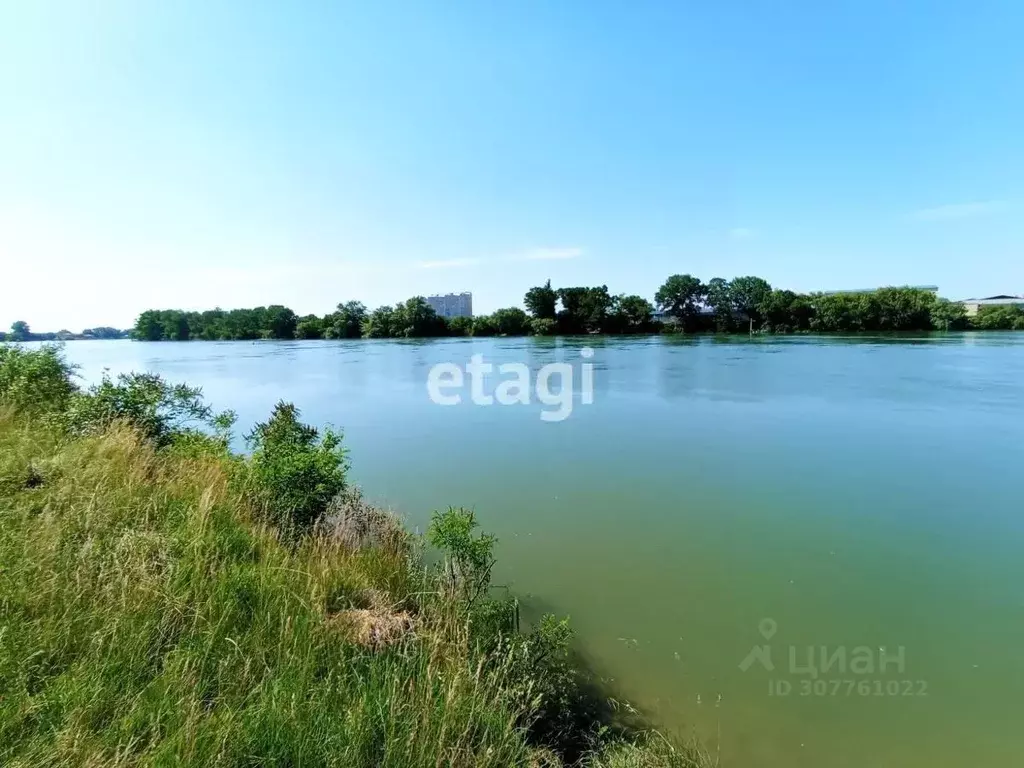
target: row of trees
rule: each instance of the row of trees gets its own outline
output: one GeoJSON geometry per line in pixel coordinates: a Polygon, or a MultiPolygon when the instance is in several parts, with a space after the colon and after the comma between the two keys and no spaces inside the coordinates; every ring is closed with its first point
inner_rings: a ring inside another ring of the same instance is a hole
{"type": "Polygon", "coordinates": [[[705,283],[690,274],[670,276],[655,294],[655,303],[637,295],[612,295],[606,286],[553,288],[550,282],[531,288],[524,296],[525,309],[514,307],[500,309],[490,315],[450,318],[438,316],[422,296],[371,310],[357,300],[341,304],[330,314],[299,316],[287,307],[276,305],[246,309],[188,312],[177,310],[148,310],[140,315],[131,335],[142,340],[185,340],[401,338],[406,337],[646,333],[667,330],[681,332],[865,332],[1024,328],[1024,310],[1016,307],[983,308],[976,318],[968,319],[963,304],[938,297],[931,291],[906,287],[884,288],[868,292],[803,294],[775,288],[761,277],[714,278],[705,283]]]}
{"type": "Polygon", "coordinates": [[[101,327],[85,329],[79,335],[67,330],[61,330],[56,332],[34,333],[27,322],[20,320],[13,323],[9,332],[0,332],[0,342],[7,341],[19,342],[24,341],[60,341],[78,339],[111,339],[126,338],[129,332],[110,327],[101,327]]]}

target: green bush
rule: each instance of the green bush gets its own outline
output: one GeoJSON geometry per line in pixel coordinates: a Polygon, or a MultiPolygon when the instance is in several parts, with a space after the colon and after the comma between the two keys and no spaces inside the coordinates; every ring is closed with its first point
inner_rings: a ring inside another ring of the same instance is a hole
{"type": "Polygon", "coordinates": [[[159,375],[150,373],[120,374],[115,381],[105,374],[102,382],[72,400],[68,412],[68,424],[79,431],[102,430],[118,420],[129,423],[145,437],[160,446],[165,446],[186,436],[199,436],[203,427],[212,430],[225,445],[236,416],[231,412],[217,413],[203,401],[201,389],[181,384],[173,385],[163,380],[159,375]]]}
{"type": "Polygon", "coordinates": [[[268,421],[257,424],[246,438],[252,453],[249,464],[251,485],[254,497],[273,522],[298,533],[308,532],[323,517],[332,499],[346,488],[347,463],[339,434],[327,428],[321,436],[316,428],[298,422],[299,412],[295,405],[281,401],[276,405],[268,421]]]}
{"type": "Polygon", "coordinates": [[[17,408],[34,413],[49,412],[63,412],[77,391],[73,378],[75,369],[63,359],[60,346],[48,345],[36,350],[28,350],[9,345],[0,346],[0,399],[17,408]]]}

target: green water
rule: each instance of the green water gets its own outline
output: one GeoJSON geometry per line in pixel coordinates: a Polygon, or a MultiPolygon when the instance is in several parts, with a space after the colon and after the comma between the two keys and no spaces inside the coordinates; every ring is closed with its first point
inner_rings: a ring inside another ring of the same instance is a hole
{"type": "Polygon", "coordinates": [[[731,766],[834,768],[845,766],[1007,766],[1024,764],[1024,730],[1019,725],[1024,689],[1024,334],[966,334],[927,338],[609,339],[516,339],[403,342],[189,343],[77,342],[66,347],[87,380],[101,372],[146,369],[202,386],[212,403],[239,411],[241,433],[282,397],[298,404],[307,421],[343,426],[355,477],[367,493],[422,527],[431,509],[452,504],[475,507],[485,527],[500,536],[498,579],[525,596],[528,609],[570,614],[586,656],[622,698],[667,728],[698,734],[731,766]],[[426,395],[427,372],[437,362],[465,363],[475,353],[494,363],[577,361],[583,344],[595,349],[595,400],[558,424],[540,420],[541,405],[438,407],[426,395]],[[879,672],[836,665],[813,681],[803,670],[808,646],[827,653],[903,655],[879,672]],[[739,664],[760,645],[769,645],[774,670],[739,664]]]}

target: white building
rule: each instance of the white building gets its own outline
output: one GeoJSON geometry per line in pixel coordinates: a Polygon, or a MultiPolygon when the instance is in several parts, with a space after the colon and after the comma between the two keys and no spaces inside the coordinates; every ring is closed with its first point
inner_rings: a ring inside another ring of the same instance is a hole
{"type": "Polygon", "coordinates": [[[991,306],[1024,306],[1024,296],[1016,296],[1003,294],[989,297],[965,299],[961,302],[964,306],[968,316],[975,316],[982,307],[991,306]]]}
{"type": "Polygon", "coordinates": [[[457,294],[435,295],[427,296],[427,302],[439,316],[448,318],[457,317],[472,317],[472,295],[469,291],[457,294]]]}

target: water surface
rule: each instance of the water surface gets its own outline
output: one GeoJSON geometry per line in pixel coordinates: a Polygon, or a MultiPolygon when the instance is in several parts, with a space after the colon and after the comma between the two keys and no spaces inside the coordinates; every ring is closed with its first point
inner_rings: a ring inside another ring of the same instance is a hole
{"type": "Polygon", "coordinates": [[[624,698],[666,727],[699,732],[730,766],[837,768],[848,766],[1007,766],[1024,764],[1024,730],[1019,726],[1024,680],[1024,523],[1021,488],[1024,453],[1024,334],[953,334],[934,337],[713,339],[630,338],[220,343],[71,342],[66,351],[88,381],[110,371],[148,370],[201,386],[212,404],[237,410],[243,433],[281,398],[297,403],[308,422],[343,427],[355,478],[368,494],[422,528],[434,507],[469,506],[500,539],[497,581],[511,584],[531,607],[571,615],[583,649],[624,698]],[[437,406],[427,397],[427,373],[435,362],[465,363],[475,353],[492,362],[579,362],[583,344],[595,348],[595,401],[557,424],[540,420],[541,406],[437,406]],[[814,680],[805,671],[807,645],[827,653],[902,655],[904,663],[862,675],[837,665],[814,680]],[[774,669],[739,666],[755,646],[769,646],[774,669]]]}

